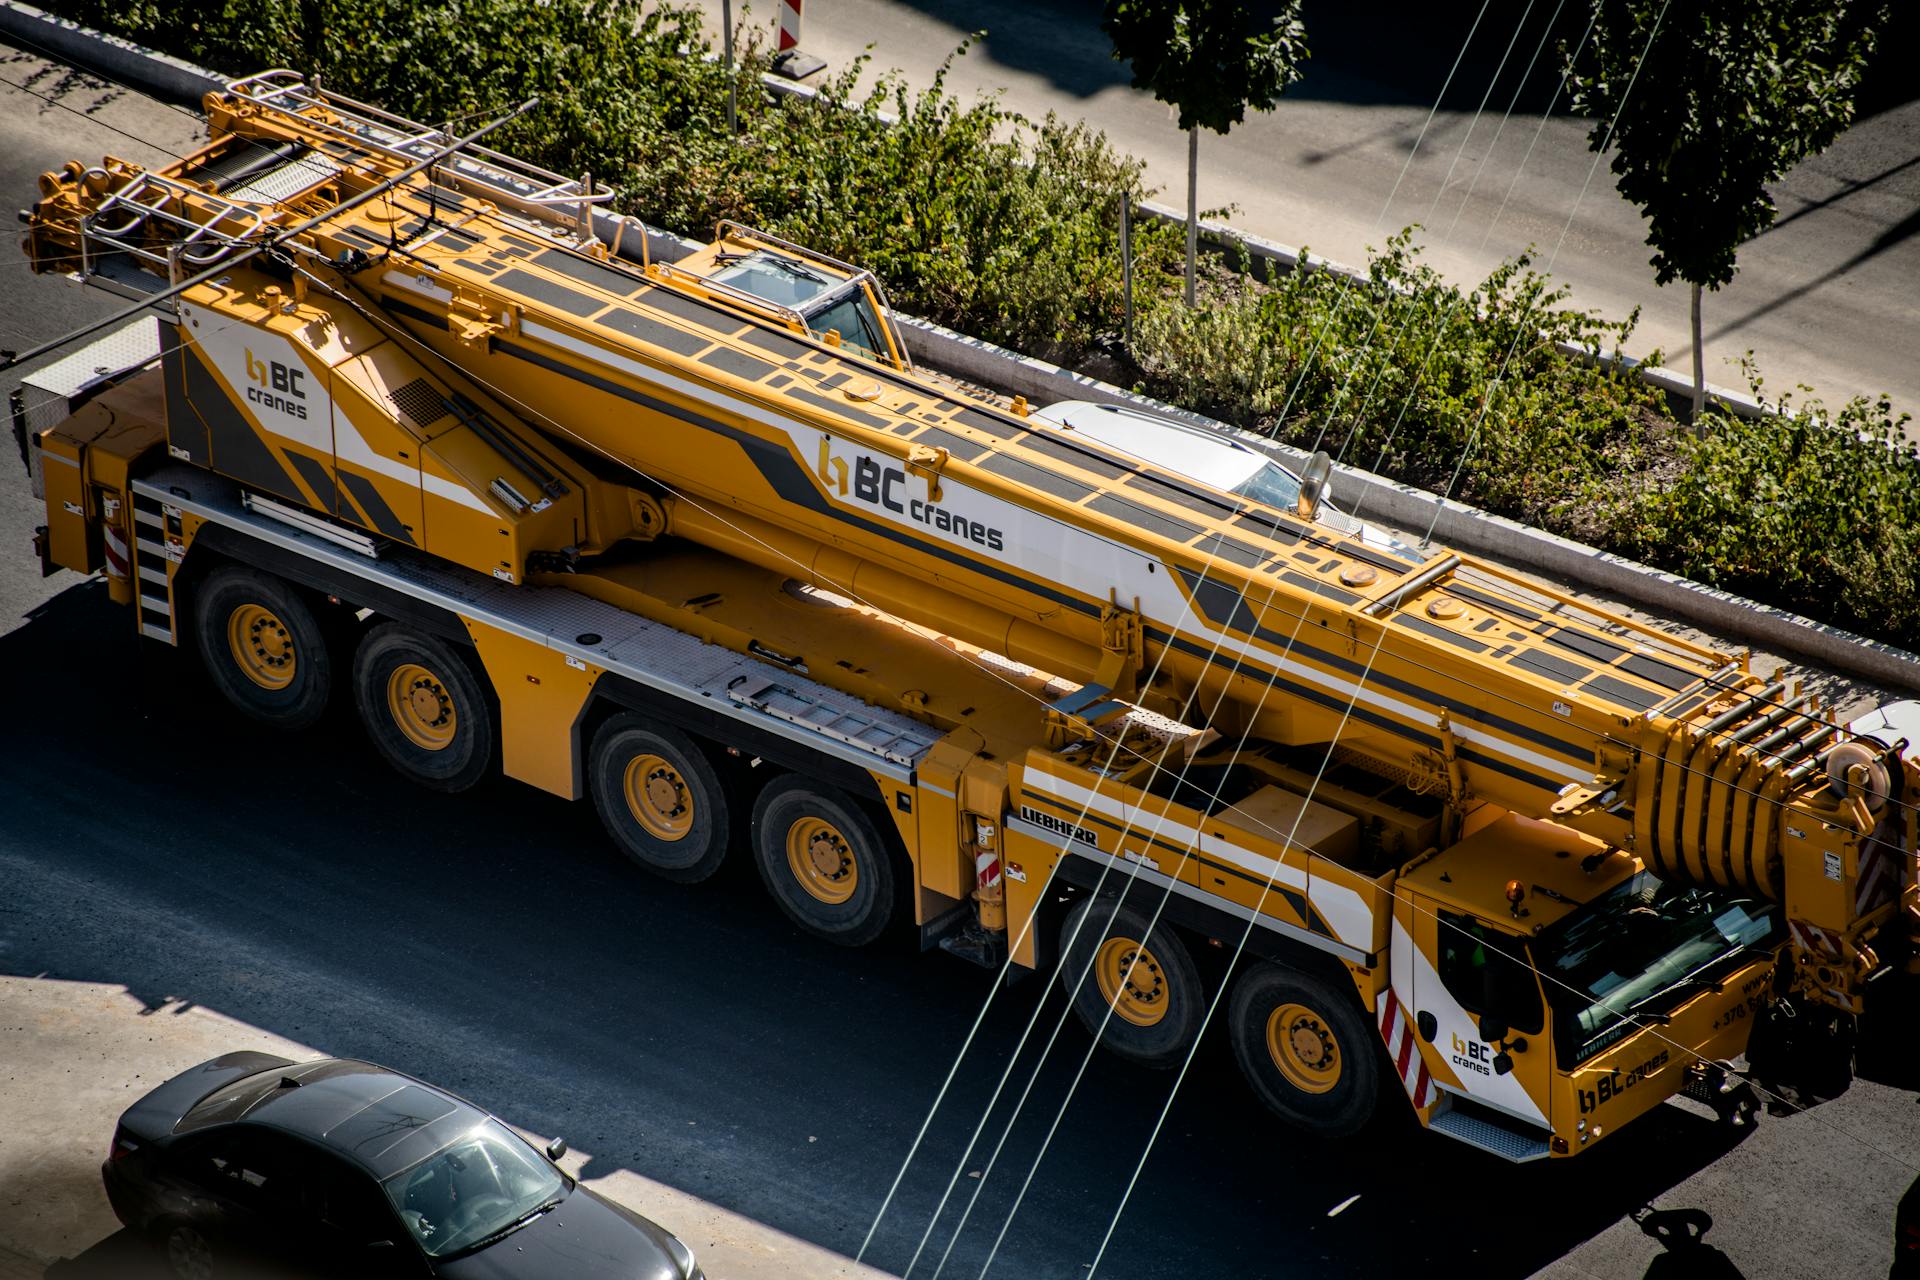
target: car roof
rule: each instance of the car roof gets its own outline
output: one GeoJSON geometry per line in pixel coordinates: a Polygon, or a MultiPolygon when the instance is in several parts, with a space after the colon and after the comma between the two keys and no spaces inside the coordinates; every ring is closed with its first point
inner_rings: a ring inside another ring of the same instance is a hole
{"type": "Polygon", "coordinates": [[[299,1136],[361,1166],[382,1181],[441,1151],[490,1118],[486,1112],[442,1090],[386,1068],[355,1060],[327,1059],[262,1073],[255,1098],[244,1104],[244,1120],[299,1136]]]}
{"type": "Polygon", "coordinates": [[[1035,411],[1035,415],[1192,479],[1229,491],[1264,465],[1280,465],[1258,451],[1219,432],[1125,406],[1076,401],[1057,403],[1035,411]]]}

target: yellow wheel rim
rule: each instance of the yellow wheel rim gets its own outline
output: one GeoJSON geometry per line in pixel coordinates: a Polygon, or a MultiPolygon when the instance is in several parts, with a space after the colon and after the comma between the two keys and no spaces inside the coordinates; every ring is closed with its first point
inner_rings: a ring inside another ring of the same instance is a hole
{"type": "Polygon", "coordinates": [[[1307,1093],[1322,1094],[1332,1090],[1341,1079],[1342,1065],[1338,1040],[1324,1019],[1314,1010],[1301,1004],[1286,1003],[1277,1007],[1268,1017],[1266,1027],[1267,1047],[1275,1065],[1290,1084],[1307,1093]]]}
{"type": "Polygon", "coordinates": [[[284,623],[270,610],[258,604],[250,603],[239,606],[230,613],[227,623],[227,634],[232,658],[243,675],[259,687],[272,691],[282,690],[291,684],[297,673],[298,660],[292,637],[284,623]]]}
{"type": "Polygon", "coordinates": [[[664,841],[680,841],[691,829],[696,814],[693,793],[679,771],[666,759],[658,755],[642,754],[633,758],[625,769],[623,788],[628,807],[636,821],[654,838],[664,841]]]}
{"type": "Polygon", "coordinates": [[[859,869],[852,848],[836,826],[822,818],[808,815],[793,822],[787,831],[785,843],[788,864],[797,881],[814,898],[831,905],[843,904],[853,897],[859,882],[859,869]]]}
{"type": "Polygon", "coordinates": [[[389,676],[386,688],[389,711],[396,726],[409,741],[424,750],[437,751],[444,749],[453,741],[458,725],[457,711],[451,694],[436,674],[419,664],[401,663],[389,676]]]}
{"type": "Polygon", "coordinates": [[[1125,937],[1112,937],[1103,942],[1095,956],[1094,975],[1103,997],[1119,1017],[1136,1026],[1154,1026],[1166,1016],[1170,995],[1166,976],[1158,960],[1143,944],[1125,937]]]}

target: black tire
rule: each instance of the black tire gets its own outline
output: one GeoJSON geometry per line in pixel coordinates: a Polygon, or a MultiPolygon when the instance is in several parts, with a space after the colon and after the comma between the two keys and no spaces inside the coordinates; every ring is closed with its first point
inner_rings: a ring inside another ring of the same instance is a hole
{"type": "Polygon", "coordinates": [[[1237,981],[1230,1003],[1230,1033],[1236,1059],[1254,1092],[1270,1110],[1293,1126],[1324,1138],[1348,1137],[1362,1129],[1373,1115],[1380,1085],[1381,1042],[1350,984],[1344,987],[1320,976],[1263,962],[1250,967],[1237,981]]]}
{"type": "Polygon", "coordinates": [[[805,931],[835,944],[854,948],[878,939],[891,921],[895,900],[895,876],[887,847],[872,822],[855,802],[835,790],[791,774],[768,783],[756,800],[751,824],[756,866],[772,897],[786,915],[805,931]]]}
{"type": "Polygon", "coordinates": [[[179,1280],[211,1280],[221,1272],[216,1251],[207,1236],[192,1224],[170,1220],[162,1224],[154,1233],[154,1242],[166,1262],[169,1272],[179,1280]]]}
{"type": "Polygon", "coordinates": [[[459,653],[446,642],[391,621],[375,627],[362,638],[352,666],[355,697],[360,716],[376,749],[396,770],[424,786],[447,792],[465,791],[485,777],[494,757],[495,729],[493,710],[482,686],[459,653]]]}
{"type": "Polygon", "coordinates": [[[1198,1035],[1204,1018],[1205,997],[1197,967],[1180,936],[1164,921],[1154,926],[1150,937],[1148,918],[1111,897],[1090,897],[1075,905],[1062,924],[1061,941],[1066,961],[1059,974],[1078,1018],[1109,1052],[1138,1065],[1164,1070],[1181,1064],[1198,1035]]]}
{"type": "Polygon", "coordinates": [[[730,847],[731,825],[729,798],[717,772],[698,743],[674,728],[651,725],[636,715],[622,714],[607,721],[596,734],[591,748],[590,777],[595,806],[608,833],[620,849],[642,869],[670,881],[689,884],[706,880],[720,868],[730,847]]]}
{"type": "Polygon", "coordinates": [[[222,565],[205,576],[194,595],[193,626],[198,651],[211,682],[234,707],[257,721],[288,731],[309,728],[324,715],[332,690],[333,664],[325,633],[305,599],[288,584],[269,575],[237,565],[222,565]]]}

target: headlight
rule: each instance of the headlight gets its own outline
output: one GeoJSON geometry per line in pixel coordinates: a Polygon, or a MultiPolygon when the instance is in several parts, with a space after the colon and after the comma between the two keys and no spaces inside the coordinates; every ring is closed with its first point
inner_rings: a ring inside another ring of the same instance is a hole
{"type": "Polygon", "coordinates": [[[669,1234],[667,1238],[667,1244],[683,1280],[705,1280],[704,1274],[689,1247],[676,1236],[669,1234]]]}

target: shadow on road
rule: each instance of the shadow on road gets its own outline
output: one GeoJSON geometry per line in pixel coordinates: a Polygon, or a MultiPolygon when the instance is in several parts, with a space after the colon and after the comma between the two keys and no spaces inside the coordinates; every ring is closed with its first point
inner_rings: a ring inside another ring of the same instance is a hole
{"type": "MultiPolygon", "coordinates": [[[[1506,58],[1506,68],[1488,99],[1502,110],[1538,49],[1539,54],[1512,107],[1521,116],[1542,114],[1553,99],[1561,69],[1561,50],[1578,44],[1588,13],[1585,5],[1552,6],[1520,0],[1487,0],[1484,11],[1476,4],[1437,5],[1416,0],[1381,0],[1359,5],[1307,4],[1304,15],[1311,55],[1301,80],[1287,90],[1286,99],[1368,106],[1431,107],[1446,84],[1442,110],[1472,112],[1506,58]],[[1449,69],[1457,55],[1461,62],[1448,85],[1449,69]]],[[[1060,90],[1084,98],[1130,83],[1130,70],[1110,57],[1111,44],[1100,29],[1100,4],[1080,0],[904,0],[911,7],[951,28],[954,45],[971,32],[985,29],[987,37],[970,55],[1046,80],[1060,90]]],[[[1920,81],[1909,72],[1920,49],[1920,5],[1895,4],[1857,100],[1860,119],[1920,97],[1920,81]]],[[[1570,114],[1563,96],[1555,114],[1570,114]]]]}
{"type": "Polygon", "coordinates": [[[1920,232],[1920,208],[1899,222],[1883,230],[1873,241],[1843,262],[1802,285],[1774,296],[1766,302],[1719,326],[1705,336],[1705,341],[1715,341],[1741,331],[1744,327],[1793,303],[1899,245],[1920,232]]]}
{"type": "Polygon", "coordinates": [[[1645,1280],[1743,1280],[1743,1273],[1724,1253],[1703,1239],[1714,1223],[1712,1217],[1700,1209],[1657,1210],[1650,1207],[1635,1214],[1635,1220],[1643,1232],[1660,1243],[1664,1251],[1655,1257],[1645,1273],[1645,1280]]]}
{"type": "MultiPolygon", "coordinates": [[[[625,1168],[848,1255],[856,1251],[986,992],[984,975],[899,937],[850,953],[798,936],[766,900],[745,858],[691,890],[642,878],[608,849],[589,810],[498,780],[455,798],[416,790],[377,764],[344,714],[304,738],[273,735],[226,713],[178,654],[136,650],[122,613],[92,583],[63,592],[0,642],[0,752],[11,764],[0,802],[0,851],[15,909],[0,927],[0,973],[123,985],[153,1011],[188,1001],[336,1055],[368,1057],[450,1087],[535,1133],[564,1135],[590,1157],[588,1178],[625,1168]]],[[[1112,1244],[1115,1274],[1267,1274],[1277,1241],[1295,1241],[1290,1276],[1376,1275],[1424,1262],[1456,1274],[1462,1222],[1484,1222],[1500,1247],[1472,1259],[1482,1279],[1528,1275],[1723,1155],[1739,1134],[1666,1107],[1581,1159],[1546,1170],[1512,1166],[1420,1132],[1396,1113],[1358,1141],[1313,1143],[1264,1116],[1215,1035],[1201,1048],[1112,1244]]],[[[1098,1056],[1053,1139],[995,1268],[1009,1275],[1075,1275],[1101,1239],[1173,1080],[1098,1056]]],[[[1063,1007],[1047,982],[1032,978],[1000,998],[867,1260],[900,1271],[950,1177],[984,1169],[986,1153],[955,1163],[1026,1019],[1039,1007],[1041,1040],[1063,1007]]],[[[1070,1021],[992,1177],[958,1181],[981,1198],[952,1262],[977,1271],[1088,1044],[1070,1021]]],[[[117,1235],[68,1264],[71,1277],[131,1256],[117,1235]]],[[[963,1200],[954,1201],[932,1241],[940,1249],[963,1200]]],[[[986,1137],[997,1140],[1009,1108],[1002,1104],[986,1137]]],[[[1029,1054],[1013,1077],[1013,1093],[1026,1085],[1029,1054]]]]}
{"type": "MultiPolygon", "coordinates": [[[[1311,55],[1301,80],[1287,90],[1287,99],[1379,106],[1431,106],[1472,26],[1477,6],[1438,6],[1406,0],[1363,5],[1307,5],[1305,18],[1311,55]],[[1383,30],[1396,32],[1395,39],[1381,39],[1383,30]]],[[[1131,82],[1131,70],[1110,56],[1111,44],[1100,28],[1100,6],[1083,0],[978,0],[906,0],[911,7],[953,29],[953,42],[983,28],[988,35],[970,56],[987,59],[1016,72],[1043,78],[1059,90],[1085,98],[1131,82]]],[[[1528,17],[1498,91],[1503,103],[1542,36],[1550,8],[1522,0],[1489,0],[1487,11],[1469,43],[1443,107],[1471,111],[1492,78],[1524,14],[1528,17]]],[[[1579,34],[1579,24],[1564,14],[1515,108],[1539,114],[1551,99],[1557,72],[1550,41],[1579,34]]]]}
{"type": "Polygon", "coordinates": [[[53,1263],[45,1272],[46,1280],[171,1280],[171,1272],[158,1251],[132,1231],[122,1230],[70,1258],[53,1263]]]}

